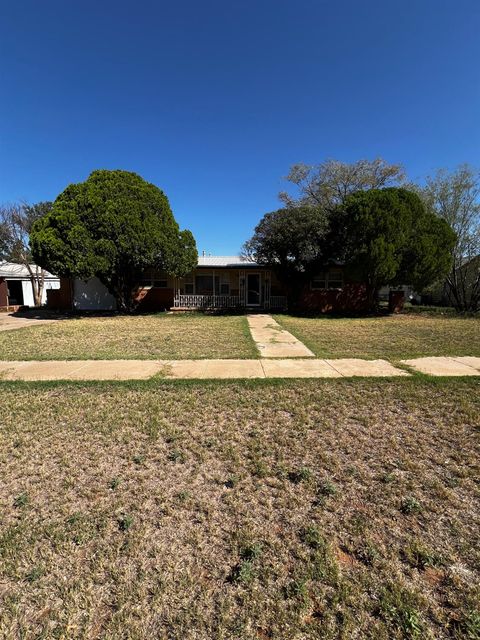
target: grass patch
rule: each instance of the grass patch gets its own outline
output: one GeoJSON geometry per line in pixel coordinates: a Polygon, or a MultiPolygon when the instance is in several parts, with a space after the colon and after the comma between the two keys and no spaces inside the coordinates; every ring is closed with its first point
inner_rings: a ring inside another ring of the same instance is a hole
{"type": "Polygon", "coordinates": [[[284,315],[276,316],[277,321],[285,328],[307,345],[319,358],[362,358],[371,359],[384,358],[392,360],[406,359],[425,356],[480,356],[480,317],[446,316],[433,317],[418,315],[401,315],[361,318],[335,318],[331,317],[303,318],[284,315]]]}
{"type": "Polygon", "coordinates": [[[190,359],[213,358],[258,358],[258,353],[249,331],[246,316],[216,316],[199,314],[173,315],[164,313],[136,316],[84,317],[67,319],[53,323],[10,331],[0,332],[0,360],[54,360],[97,359],[190,359]]]}
{"type": "Polygon", "coordinates": [[[0,633],[3,637],[114,638],[223,638],[288,640],[326,638],[474,638],[478,630],[479,549],[478,434],[480,399],[477,381],[410,379],[202,383],[143,382],[54,384],[0,383],[4,411],[0,417],[0,568],[2,576],[2,609],[0,633]],[[403,513],[399,508],[412,495],[422,508],[403,513]]]}

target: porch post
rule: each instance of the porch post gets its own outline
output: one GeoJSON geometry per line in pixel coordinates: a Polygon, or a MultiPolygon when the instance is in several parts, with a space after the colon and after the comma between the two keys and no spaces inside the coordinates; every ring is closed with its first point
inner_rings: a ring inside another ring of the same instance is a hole
{"type": "Polygon", "coordinates": [[[216,296],[215,277],[215,270],[212,271],[213,275],[212,277],[213,281],[213,307],[216,308],[216,296]]]}
{"type": "Polygon", "coordinates": [[[266,270],[265,275],[265,298],[264,303],[266,308],[269,309],[270,307],[271,285],[271,272],[266,270]]]}
{"type": "Polygon", "coordinates": [[[240,304],[244,307],[246,307],[246,289],[247,285],[246,278],[246,274],[245,270],[241,270],[240,272],[239,270],[239,286],[240,300],[240,304]]]}

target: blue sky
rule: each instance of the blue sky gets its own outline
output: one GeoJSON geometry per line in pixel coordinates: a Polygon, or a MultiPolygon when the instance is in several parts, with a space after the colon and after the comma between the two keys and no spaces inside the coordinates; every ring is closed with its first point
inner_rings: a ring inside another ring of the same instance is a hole
{"type": "Polygon", "coordinates": [[[235,254],[263,214],[280,206],[276,195],[288,185],[282,180],[293,162],[315,163],[329,157],[347,161],[378,156],[404,164],[410,177],[418,179],[438,167],[468,162],[480,166],[480,0],[246,0],[130,1],[0,0],[0,202],[24,199],[32,202],[55,198],[68,183],[82,181],[95,168],[120,168],[135,171],[166,191],[179,224],[194,231],[200,251],[235,254]]]}

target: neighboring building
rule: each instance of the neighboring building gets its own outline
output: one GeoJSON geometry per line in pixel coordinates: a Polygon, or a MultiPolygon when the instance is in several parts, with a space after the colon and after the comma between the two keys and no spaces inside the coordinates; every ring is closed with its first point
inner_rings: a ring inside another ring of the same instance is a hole
{"type": "MultiPolygon", "coordinates": [[[[175,278],[153,269],[145,272],[137,297],[140,311],[214,309],[284,310],[287,306],[287,295],[288,283],[280,281],[272,270],[237,256],[199,256],[197,268],[190,274],[182,278],[175,278]]],[[[301,307],[310,312],[345,312],[366,310],[367,300],[364,284],[346,281],[342,266],[333,266],[326,269],[310,282],[298,296],[301,307]]],[[[115,310],[115,301],[106,288],[96,277],[87,281],[62,279],[60,291],[49,291],[47,304],[52,308],[85,311],[115,310]]]]}
{"type": "Polygon", "coordinates": [[[406,302],[413,302],[413,304],[421,304],[422,296],[416,292],[414,288],[410,285],[402,285],[392,286],[388,285],[380,288],[378,295],[379,300],[385,302],[389,301],[390,294],[392,291],[401,290],[403,293],[406,302]]]}
{"type": "MultiPolygon", "coordinates": [[[[5,262],[0,262],[0,310],[12,310],[14,311],[23,306],[35,306],[32,285],[29,272],[26,266],[21,264],[5,262]]],[[[42,297],[42,304],[45,304],[47,300],[47,291],[51,289],[60,289],[60,279],[45,271],[45,280],[44,289],[42,297]]],[[[31,265],[34,271],[36,269],[35,265],[31,265]]]]}

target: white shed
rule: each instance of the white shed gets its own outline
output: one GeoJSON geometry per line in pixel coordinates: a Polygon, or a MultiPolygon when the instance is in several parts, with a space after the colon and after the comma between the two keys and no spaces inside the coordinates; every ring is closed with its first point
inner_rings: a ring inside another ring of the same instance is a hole
{"type": "MultiPolygon", "coordinates": [[[[34,306],[34,301],[33,290],[29,271],[25,265],[1,261],[0,264],[0,307],[34,306]]],[[[60,279],[46,271],[45,273],[44,288],[42,296],[42,304],[46,304],[47,289],[60,289],[60,279]]],[[[30,265],[34,272],[37,268],[36,265],[30,265]]]]}

